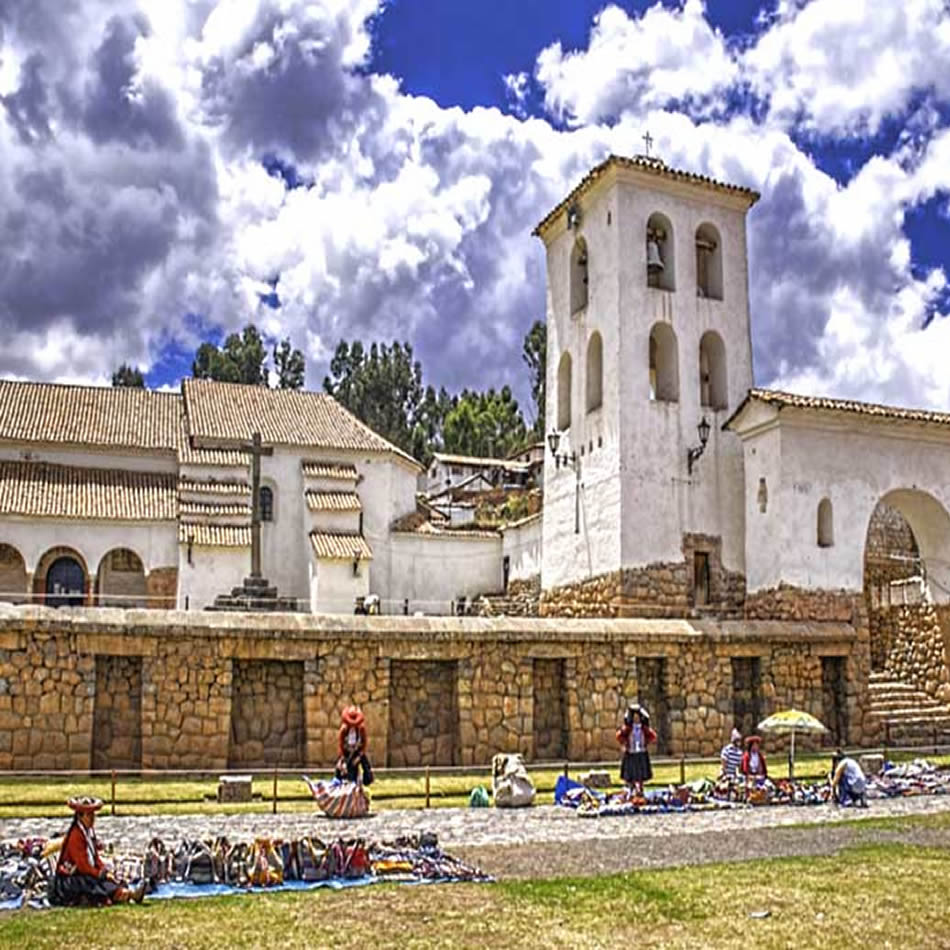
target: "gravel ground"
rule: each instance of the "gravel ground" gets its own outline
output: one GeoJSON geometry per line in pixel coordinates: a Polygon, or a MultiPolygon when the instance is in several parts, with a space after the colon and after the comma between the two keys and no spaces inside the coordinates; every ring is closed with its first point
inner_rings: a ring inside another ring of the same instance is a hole
{"type": "MultiPolygon", "coordinates": [[[[884,829],[866,826],[866,819],[950,813],[950,796],[876,800],[868,810],[840,809],[831,806],[739,808],[722,811],[583,819],[570,810],[550,805],[521,810],[473,809],[391,810],[358,820],[332,821],[319,814],[247,814],[220,816],[195,815],[116,817],[101,815],[96,824],[100,839],[120,850],[143,850],[152,836],[160,836],[169,844],[186,837],[228,836],[232,840],[249,839],[257,835],[297,837],[307,833],[323,837],[354,836],[382,839],[434,830],[445,849],[464,856],[500,877],[538,877],[568,874],[596,874],[639,867],[653,867],[791,855],[829,854],[854,844],[891,841],[950,847],[950,830],[917,827],[884,829]]],[[[0,838],[59,835],[67,828],[69,815],[61,819],[21,819],[0,821],[0,838]]]]}

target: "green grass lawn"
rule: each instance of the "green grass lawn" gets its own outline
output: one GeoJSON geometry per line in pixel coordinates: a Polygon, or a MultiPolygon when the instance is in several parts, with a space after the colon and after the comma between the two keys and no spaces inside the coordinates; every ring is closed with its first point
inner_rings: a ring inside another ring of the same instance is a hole
{"type": "MultiPolygon", "coordinates": [[[[246,804],[220,805],[214,800],[217,783],[215,778],[192,780],[152,777],[146,779],[119,777],[116,790],[117,814],[128,815],[157,814],[223,814],[272,810],[273,780],[270,776],[255,777],[253,788],[257,800],[246,804]]],[[[95,795],[108,802],[110,798],[110,781],[102,778],[46,779],[0,778],[0,818],[44,817],[64,815],[64,802],[72,794],[95,795]]],[[[425,777],[400,777],[380,775],[372,787],[374,810],[420,807],[424,805],[425,777]]],[[[470,772],[459,771],[450,774],[432,773],[430,790],[432,807],[465,806],[472,787],[480,783],[490,788],[490,776],[486,771],[470,772]]],[[[283,776],[278,781],[278,812],[309,812],[313,807],[306,787],[299,777],[283,776]]],[[[830,765],[826,755],[801,755],[796,764],[796,776],[817,781],[830,765]]],[[[551,803],[559,769],[533,769],[528,768],[538,790],[538,803],[551,803]]],[[[654,785],[662,786],[680,782],[679,764],[655,765],[654,785]]],[[[713,764],[686,764],[685,779],[691,781],[705,776],[714,777],[718,770],[713,764]]],[[[614,782],[619,782],[619,763],[605,763],[614,782]]],[[[772,772],[778,776],[786,775],[785,763],[772,762],[772,772]]],[[[950,764],[950,755],[929,759],[940,764],[950,764]]],[[[572,768],[571,773],[575,778],[581,770],[572,768]]]]}
{"type": "Polygon", "coordinates": [[[784,859],[639,872],[593,878],[414,887],[383,885],[346,892],[318,891],[151,903],[100,910],[26,911],[0,918],[0,945],[180,948],[219,946],[240,947],[616,947],[620,946],[707,947],[836,947],[849,946],[946,947],[950,938],[950,905],[943,896],[950,892],[950,861],[945,850],[901,846],[877,846],[850,850],[834,857],[784,859]],[[768,910],[766,918],[749,917],[768,910]]]}

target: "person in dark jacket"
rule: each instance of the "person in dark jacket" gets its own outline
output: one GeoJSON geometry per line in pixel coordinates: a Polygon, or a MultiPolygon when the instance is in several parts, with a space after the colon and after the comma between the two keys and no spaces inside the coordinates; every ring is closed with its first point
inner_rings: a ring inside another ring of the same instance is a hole
{"type": "Polygon", "coordinates": [[[648,749],[649,743],[656,741],[656,733],[650,726],[649,714],[646,709],[637,703],[632,703],[628,708],[622,725],[617,732],[617,739],[623,750],[623,756],[621,764],[621,778],[635,795],[642,795],[644,783],[652,780],[652,770],[648,749]]]}
{"type": "Polygon", "coordinates": [[[133,901],[142,902],[145,890],[145,880],[140,881],[134,888],[116,878],[112,871],[108,869],[102,860],[94,830],[96,812],[103,806],[102,801],[95,798],[82,797],[70,799],[67,804],[74,812],[73,821],[63,841],[53,878],[50,884],[49,899],[51,904],[61,906],[96,906],[133,901]]]}
{"type": "Polygon", "coordinates": [[[336,766],[336,777],[358,783],[362,770],[362,785],[370,786],[374,780],[370,761],[367,754],[367,732],[363,713],[357,706],[347,706],[342,713],[339,734],[339,756],[336,766]]]}

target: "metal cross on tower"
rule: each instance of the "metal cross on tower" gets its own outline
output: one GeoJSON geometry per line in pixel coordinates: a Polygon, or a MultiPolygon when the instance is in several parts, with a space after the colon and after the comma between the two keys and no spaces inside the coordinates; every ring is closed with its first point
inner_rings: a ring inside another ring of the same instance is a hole
{"type": "Polygon", "coordinates": [[[654,141],[652,137],[648,131],[643,135],[643,139],[645,144],[645,153],[648,158],[650,155],[651,147],[654,141]]]}

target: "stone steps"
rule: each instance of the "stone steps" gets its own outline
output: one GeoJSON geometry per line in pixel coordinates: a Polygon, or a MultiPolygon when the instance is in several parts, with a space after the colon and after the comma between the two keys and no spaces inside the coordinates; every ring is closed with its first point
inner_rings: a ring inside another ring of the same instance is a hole
{"type": "Polygon", "coordinates": [[[871,675],[869,683],[869,713],[884,726],[887,741],[913,744],[937,741],[947,742],[950,737],[950,705],[942,703],[910,684],[892,679],[885,674],[877,673],[871,675]]]}

